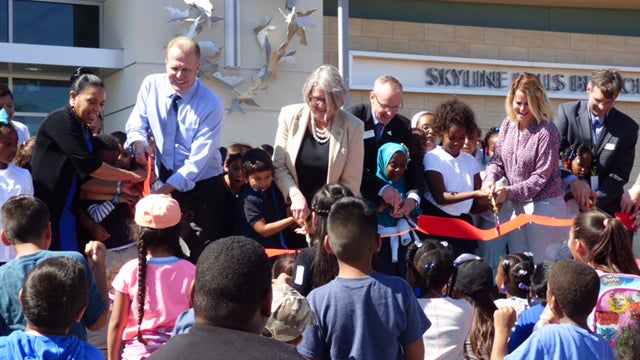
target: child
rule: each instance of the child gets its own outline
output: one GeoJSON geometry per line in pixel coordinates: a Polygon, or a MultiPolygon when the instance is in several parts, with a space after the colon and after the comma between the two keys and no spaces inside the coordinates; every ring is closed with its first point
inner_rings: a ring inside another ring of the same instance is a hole
{"type": "Polygon", "coordinates": [[[242,169],[247,181],[235,204],[235,213],[240,235],[247,236],[257,241],[266,248],[288,248],[285,230],[297,223],[291,215],[287,217],[282,194],[272,182],[273,178],[273,162],[267,153],[257,148],[246,152],[242,159],[242,169]]]}
{"type": "MultiPolygon", "coordinates": [[[[461,151],[467,136],[477,129],[474,114],[469,106],[456,98],[445,102],[436,109],[435,116],[435,125],[438,132],[442,134],[442,146],[428,152],[424,159],[425,177],[429,191],[425,192],[426,201],[422,201],[424,214],[435,216],[461,219],[472,224],[470,212],[475,199],[477,203],[483,202],[478,211],[488,208],[488,194],[481,190],[481,180],[477,163],[473,157],[461,151]]],[[[472,252],[477,247],[476,242],[467,240],[449,240],[452,245],[456,255],[463,253],[472,252]]]]}
{"type": "Polygon", "coordinates": [[[415,161],[422,166],[423,159],[427,152],[427,141],[424,136],[426,136],[424,131],[420,129],[414,128],[411,132],[408,143],[404,145],[406,145],[410,154],[411,158],[417,160],[415,161]]]}
{"type": "MultiPolygon", "coordinates": [[[[88,215],[88,219],[83,220],[83,216],[79,217],[81,223],[86,229],[85,234],[78,233],[87,239],[98,239],[103,241],[108,248],[107,267],[120,260],[130,260],[135,258],[137,253],[129,232],[129,226],[133,216],[131,208],[138,199],[139,195],[131,195],[121,190],[122,182],[109,182],[105,183],[108,193],[102,193],[92,190],[87,190],[86,183],[81,194],[83,211],[88,215]],[[96,231],[105,231],[108,237],[104,241],[96,235],[96,231]]],[[[112,166],[117,166],[120,150],[120,145],[114,136],[106,134],[102,134],[93,136],[93,150],[96,157],[102,161],[112,166]]]]}
{"type": "Polygon", "coordinates": [[[31,160],[35,146],[36,141],[36,137],[31,137],[26,141],[18,146],[18,148],[14,162],[15,165],[20,168],[26,169],[30,171],[31,167],[31,160]]]}
{"type": "Polygon", "coordinates": [[[266,152],[270,157],[273,157],[274,149],[272,145],[268,144],[263,144],[259,146],[259,148],[266,152]]]}
{"type": "Polygon", "coordinates": [[[52,238],[51,225],[49,211],[45,203],[40,199],[26,195],[21,195],[9,199],[2,207],[2,219],[4,226],[2,230],[2,241],[13,246],[17,255],[15,259],[0,267],[0,320],[0,335],[6,335],[15,330],[24,330],[26,325],[25,319],[19,299],[19,294],[28,273],[38,264],[47,259],[54,257],[69,257],[83,265],[87,274],[89,286],[89,300],[88,305],[80,321],[72,325],[68,335],[74,335],[84,341],[87,339],[86,328],[93,330],[101,330],[106,324],[108,298],[107,293],[105,262],[106,247],[102,243],[95,241],[89,242],[85,248],[86,259],[81,253],[66,251],[48,251],[52,238]]]}
{"type": "MultiPolygon", "coordinates": [[[[393,208],[381,200],[377,209],[378,233],[382,236],[386,236],[383,241],[379,256],[381,264],[380,272],[390,275],[406,278],[406,248],[411,240],[410,234],[406,234],[398,236],[391,234],[396,234],[410,229],[409,225],[405,219],[398,218],[398,214],[393,214],[393,208]]],[[[378,151],[376,176],[391,186],[400,193],[404,200],[406,197],[406,183],[404,175],[408,160],[408,154],[405,147],[396,143],[386,143],[380,147],[378,151]]],[[[415,217],[419,216],[422,213],[418,207],[410,214],[415,217]]]]}
{"type": "Polygon", "coordinates": [[[0,108],[4,108],[7,114],[8,123],[13,126],[16,130],[18,134],[18,144],[22,144],[25,142],[31,137],[28,126],[26,124],[19,122],[15,120],[15,105],[12,91],[5,85],[3,83],[0,87],[0,108]]]}
{"type": "MultiPolygon", "coordinates": [[[[227,147],[227,154],[223,164],[224,172],[224,176],[215,178],[218,184],[212,187],[212,195],[220,199],[220,205],[226,209],[233,209],[237,198],[243,187],[246,182],[246,178],[243,173],[242,168],[242,156],[251,149],[250,145],[235,143],[227,147]]],[[[238,233],[238,228],[235,215],[233,211],[221,211],[219,219],[217,220],[220,224],[220,236],[225,237],[238,233]]]]}
{"type": "Polygon", "coordinates": [[[471,254],[461,254],[454,262],[454,266],[455,270],[452,277],[450,288],[452,289],[451,296],[454,299],[463,299],[469,302],[474,308],[474,319],[469,336],[465,339],[464,354],[464,359],[488,359],[492,348],[494,326],[493,325],[493,315],[496,308],[493,296],[491,292],[493,287],[493,274],[491,268],[480,258],[471,254]]]}
{"type": "MultiPolygon", "coordinates": [[[[264,336],[271,337],[279,341],[296,346],[301,342],[304,330],[309,326],[315,325],[316,321],[316,316],[314,312],[311,308],[306,298],[293,289],[284,279],[281,273],[276,280],[275,276],[272,284],[273,298],[271,305],[271,314],[263,331],[264,336]]],[[[276,272],[274,263],[274,276],[276,272]]]]}
{"type": "Polygon", "coordinates": [[[46,260],[37,265],[27,277],[20,295],[20,300],[26,320],[26,331],[14,331],[9,336],[0,338],[0,352],[3,358],[20,359],[99,359],[103,356],[98,349],[67,333],[72,325],[81,318],[83,313],[87,306],[89,297],[88,291],[89,285],[86,272],[82,265],[73,259],[64,257],[59,257],[46,260]]]}
{"type": "Polygon", "coordinates": [[[601,360],[614,359],[613,351],[607,342],[600,336],[591,332],[587,325],[587,317],[596,304],[600,283],[597,273],[587,265],[571,260],[561,260],[553,265],[548,282],[547,300],[554,313],[559,315],[559,324],[545,326],[536,331],[520,346],[507,356],[507,339],[511,328],[515,322],[515,311],[511,308],[505,308],[497,310],[494,316],[495,328],[495,336],[491,359],[541,359],[550,357],[559,358],[572,358],[585,360],[596,359],[601,360]]]}
{"type": "MultiPolygon", "coordinates": [[[[14,127],[10,125],[8,113],[4,109],[0,109],[0,206],[13,196],[22,194],[33,195],[34,192],[32,179],[28,170],[13,165],[12,162],[17,153],[18,134],[14,127]]],[[[10,246],[0,243],[0,264],[10,261],[17,255],[10,246]]],[[[2,229],[2,223],[0,220],[0,229],[2,229]]]]}
{"type": "Polygon", "coordinates": [[[485,156],[483,163],[486,165],[490,159],[494,156],[494,149],[496,145],[499,135],[500,127],[491,127],[485,136],[483,143],[484,147],[484,151],[483,152],[485,156]]]}
{"type": "Polygon", "coordinates": [[[506,295],[506,299],[498,299],[494,302],[497,308],[510,307],[514,308],[518,317],[524,311],[529,308],[529,299],[531,287],[531,277],[534,271],[534,267],[533,258],[528,254],[508,254],[500,262],[495,280],[499,290],[499,292],[506,295]]]}
{"type": "Polygon", "coordinates": [[[517,323],[514,330],[509,339],[509,352],[511,352],[527,339],[535,329],[537,323],[539,322],[547,304],[546,296],[548,279],[553,262],[546,261],[536,266],[531,278],[533,290],[538,300],[537,304],[526,310],[517,318],[517,323]]]}
{"type": "Polygon", "coordinates": [[[249,145],[238,143],[233,143],[227,149],[227,155],[224,162],[224,178],[225,186],[234,199],[242,190],[242,188],[247,181],[242,169],[242,159],[245,154],[252,149],[249,145]]]}
{"type": "Polygon", "coordinates": [[[431,325],[422,311],[421,311],[409,285],[402,279],[373,272],[371,263],[373,254],[380,249],[381,241],[377,234],[376,213],[363,199],[349,197],[339,200],[333,205],[329,214],[327,228],[328,234],[325,244],[328,250],[334,253],[338,261],[339,269],[338,277],[327,284],[312,291],[307,299],[318,316],[318,324],[305,330],[302,341],[297,350],[305,357],[315,359],[331,358],[348,359],[424,359],[422,335],[431,325]]]}
{"type": "Polygon", "coordinates": [[[126,133],[119,131],[114,131],[110,135],[116,138],[118,142],[119,146],[119,152],[117,164],[117,167],[124,169],[132,170],[136,170],[137,165],[135,161],[132,161],[134,155],[129,150],[125,149],[124,145],[125,145],[127,138],[126,133]]]}
{"type": "Polygon", "coordinates": [[[283,254],[285,255],[278,256],[275,260],[273,264],[272,271],[272,278],[277,279],[281,274],[285,274],[288,279],[290,279],[293,277],[295,270],[296,257],[295,254],[283,254]]]}
{"type": "Polygon", "coordinates": [[[466,138],[463,146],[462,151],[474,157],[475,158],[481,173],[485,171],[486,167],[485,157],[484,152],[482,145],[479,140],[482,133],[480,129],[476,123],[475,129],[468,134],[466,138]]]}
{"type": "Polygon", "coordinates": [[[606,273],[620,273],[636,275],[640,275],[639,262],[634,257],[628,232],[622,223],[617,218],[611,218],[605,213],[592,211],[578,213],[571,229],[568,245],[572,256],[575,260],[591,265],[599,274],[606,273]]]}
{"type": "Polygon", "coordinates": [[[472,305],[464,299],[453,299],[444,296],[445,290],[454,269],[453,264],[454,259],[451,250],[434,241],[428,241],[424,242],[413,258],[408,265],[417,276],[416,277],[423,282],[423,290],[418,301],[428,319],[432,320],[432,326],[424,333],[423,338],[425,350],[425,359],[448,359],[457,360],[463,358],[464,343],[470,332],[474,318],[472,305]],[[423,248],[432,250],[421,251],[423,248]]]}
{"type": "Polygon", "coordinates": [[[168,195],[152,194],[140,200],[136,206],[134,232],[138,247],[138,258],[127,262],[121,269],[113,282],[116,294],[108,332],[108,351],[109,359],[144,359],[168,341],[178,315],[190,307],[189,293],[195,277],[195,266],[182,258],[179,241],[181,213],[178,203],[168,195]]]}
{"type": "Polygon", "coordinates": [[[438,134],[434,126],[434,116],[431,112],[427,111],[422,111],[417,113],[412,117],[411,121],[411,125],[412,129],[419,129],[424,131],[427,147],[426,152],[433,150],[437,146],[438,140],[438,134]]]}
{"type": "MultiPolygon", "coordinates": [[[[591,150],[587,145],[579,143],[574,143],[563,152],[561,158],[565,169],[569,170],[580,180],[590,186],[598,184],[591,184],[592,175],[596,174],[591,172],[596,169],[593,166],[594,156],[591,150]]],[[[564,198],[567,208],[567,218],[574,218],[580,210],[578,204],[573,197],[571,190],[567,185],[564,198]]],[[[597,191],[597,188],[592,190],[597,191]]]]}
{"type": "Polygon", "coordinates": [[[324,246],[324,240],[327,234],[326,228],[329,211],[333,203],[344,197],[353,196],[353,193],[345,186],[341,184],[326,184],[315,193],[311,203],[311,216],[308,225],[312,246],[301,250],[296,259],[296,268],[294,281],[292,287],[304,296],[307,296],[312,289],[322,286],[334,279],[338,273],[338,264],[334,254],[328,252],[324,246]]]}

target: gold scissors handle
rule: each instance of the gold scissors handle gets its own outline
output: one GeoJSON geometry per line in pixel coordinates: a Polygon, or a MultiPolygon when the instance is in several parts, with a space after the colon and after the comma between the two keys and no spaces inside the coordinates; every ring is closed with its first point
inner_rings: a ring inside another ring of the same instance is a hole
{"type": "Polygon", "coordinates": [[[500,211],[497,205],[496,196],[495,192],[490,195],[490,197],[495,225],[497,234],[500,240],[501,240],[501,234],[499,218],[499,213],[500,211]]]}
{"type": "Polygon", "coordinates": [[[310,229],[307,221],[303,219],[302,223],[305,231],[305,238],[308,245],[310,248],[312,245],[312,240],[310,234],[310,229]]]}

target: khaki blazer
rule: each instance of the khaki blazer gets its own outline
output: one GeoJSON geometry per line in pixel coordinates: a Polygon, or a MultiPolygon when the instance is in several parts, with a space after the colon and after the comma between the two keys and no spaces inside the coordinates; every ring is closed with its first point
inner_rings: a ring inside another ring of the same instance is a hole
{"type": "MultiPolygon", "coordinates": [[[[329,157],[326,183],[339,183],[344,185],[352,191],[356,196],[360,196],[360,189],[364,160],[364,123],[351,114],[339,109],[334,115],[332,122],[331,135],[329,146],[329,157]]],[[[289,203],[291,191],[298,191],[298,176],[295,165],[299,149],[312,116],[310,108],[305,104],[296,104],[283,107],[279,115],[277,132],[274,149],[274,177],[276,184],[289,203]]],[[[312,199],[306,199],[309,205],[312,199]]]]}

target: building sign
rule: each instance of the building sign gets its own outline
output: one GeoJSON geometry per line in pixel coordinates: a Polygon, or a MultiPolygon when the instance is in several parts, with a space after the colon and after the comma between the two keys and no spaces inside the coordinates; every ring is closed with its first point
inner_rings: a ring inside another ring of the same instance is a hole
{"type": "MultiPolygon", "coordinates": [[[[390,74],[398,77],[403,84],[405,92],[472,95],[487,96],[506,96],[513,80],[521,73],[528,72],[536,74],[547,91],[549,98],[572,99],[584,99],[586,86],[592,71],[606,66],[494,60],[412,55],[392,54],[358,51],[350,51],[350,89],[370,90],[375,79],[381,74],[390,74]]],[[[624,86],[618,100],[623,101],[640,102],[640,68],[616,67],[624,79],[624,86]]]]}

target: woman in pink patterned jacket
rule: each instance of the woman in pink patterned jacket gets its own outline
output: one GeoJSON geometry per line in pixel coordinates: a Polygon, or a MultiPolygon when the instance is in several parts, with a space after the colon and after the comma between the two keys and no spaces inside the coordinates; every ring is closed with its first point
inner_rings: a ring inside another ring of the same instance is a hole
{"type": "MultiPolygon", "coordinates": [[[[525,213],[560,218],[565,218],[565,203],[562,197],[563,191],[559,168],[559,149],[561,137],[553,122],[554,109],[547,97],[543,86],[534,74],[525,73],[520,75],[514,80],[505,103],[507,115],[501,126],[498,139],[491,162],[487,166],[483,189],[494,196],[499,204],[508,201],[512,202],[515,216],[525,213]],[[495,182],[504,176],[508,179],[508,186],[499,189],[495,189],[495,182]]],[[[509,235],[509,249],[511,253],[532,252],[536,263],[553,258],[566,233],[563,228],[553,227],[545,227],[535,224],[530,224],[509,235]]]]}

